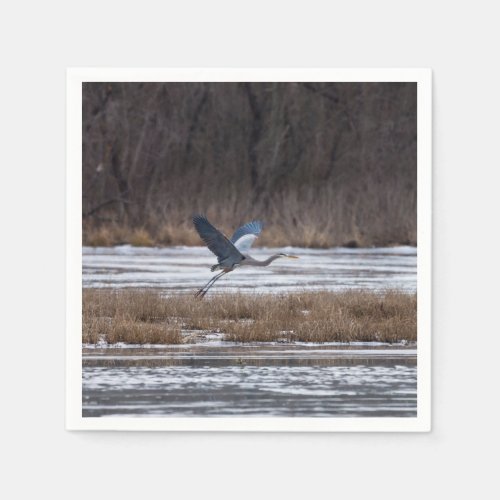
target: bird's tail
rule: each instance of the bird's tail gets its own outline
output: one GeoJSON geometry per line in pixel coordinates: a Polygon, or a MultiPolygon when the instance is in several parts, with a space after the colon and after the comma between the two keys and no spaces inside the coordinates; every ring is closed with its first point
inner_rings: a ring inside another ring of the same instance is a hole
{"type": "Polygon", "coordinates": [[[218,264],[214,264],[216,265],[211,266],[211,272],[213,272],[219,269],[221,269],[220,265],[218,264]]]}

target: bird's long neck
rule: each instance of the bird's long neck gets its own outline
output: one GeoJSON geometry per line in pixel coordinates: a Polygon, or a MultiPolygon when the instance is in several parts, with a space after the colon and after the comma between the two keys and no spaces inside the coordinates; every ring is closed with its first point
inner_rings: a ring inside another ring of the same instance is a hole
{"type": "Polygon", "coordinates": [[[264,267],[269,265],[270,264],[275,260],[281,256],[279,254],[275,254],[264,260],[259,260],[253,259],[253,265],[258,266],[264,267]]]}

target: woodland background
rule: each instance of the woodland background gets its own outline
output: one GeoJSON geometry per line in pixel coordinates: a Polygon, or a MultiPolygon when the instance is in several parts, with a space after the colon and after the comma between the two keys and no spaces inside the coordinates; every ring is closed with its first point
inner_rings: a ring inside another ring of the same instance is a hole
{"type": "Polygon", "coordinates": [[[262,219],[267,226],[258,243],[270,246],[292,245],[312,247],[416,244],[417,174],[416,83],[83,83],[83,238],[86,245],[110,245],[124,243],[151,245],[202,244],[192,227],[191,216],[201,212],[229,235],[236,226],[254,218],[262,219]]]}

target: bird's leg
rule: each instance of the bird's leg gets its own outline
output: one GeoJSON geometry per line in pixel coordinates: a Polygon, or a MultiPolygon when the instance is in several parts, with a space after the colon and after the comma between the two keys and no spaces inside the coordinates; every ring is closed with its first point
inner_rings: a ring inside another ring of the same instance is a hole
{"type": "Polygon", "coordinates": [[[229,271],[227,271],[224,270],[212,279],[202,290],[199,296],[200,299],[204,297],[208,291],[215,283],[215,282],[225,274],[229,271]]]}
{"type": "Polygon", "coordinates": [[[209,280],[203,287],[199,289],[195,295],[195,297],[198,297],[203,298],[204,296],[207,292],[210,287],[214,284],[216,280],[226,273],[225,269],[218,274],[209,280]]]}
{"type": "Polygon", "coordinates": [[[203,291],[218,275],[212,277],[205,285],[196,292],[195,297],[198,297],[203,291]]]}
{"type": "Polygon", "coordinates": [[[224,271],[217,275],[210,285],[207,286],[202,292],[200,296],[200,298],[203,298],[208,291],[215,283],[215,282],[225,274],[229,271],[224,271]]]}

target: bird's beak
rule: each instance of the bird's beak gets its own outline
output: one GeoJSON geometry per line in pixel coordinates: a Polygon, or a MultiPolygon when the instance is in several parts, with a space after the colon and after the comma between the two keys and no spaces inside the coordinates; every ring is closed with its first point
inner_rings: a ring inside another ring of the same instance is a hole
{"type": "Polygon", "coordinates": [[[287,255],[288,258],[294,259],[298,259],[300,257],[293,255],[287,255]]]}

